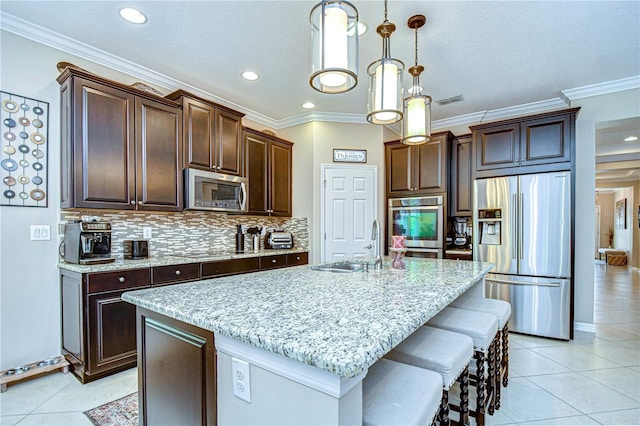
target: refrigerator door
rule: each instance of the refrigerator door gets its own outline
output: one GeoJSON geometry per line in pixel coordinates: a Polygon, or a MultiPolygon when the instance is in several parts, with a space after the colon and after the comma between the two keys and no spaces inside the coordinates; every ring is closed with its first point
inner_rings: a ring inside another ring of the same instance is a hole
{"type": "Polygon", "coordinates": [[[474,181],[474,214],[473,218],[474,240],[474,260],[496,263],[492,271],[496,273],[518,274],[517,243],[517,181],[517,176],[485,179],[478,179],[474,181]],[[494,221],[479,218],[479,211],[501,209],[501,219],[494,221]]]}
{"type": "Polygon", "coordinates": [[[518,212],[519,220],[518,239],[519,275],[569,278],[571,271],[570,234],[571,212],[571,203],[570,172],[556,172],[520,176],[520,190],[518,196],[518,212]]]}
{"type": "Polygon", "coordinates": [[[496,299],[504,300],[510,303],[512,307],[512,315],[509,321],[509,330],[527,334],[569,340],[571,328],[570,319],[570,279],[551,279],[535,277],[488,274],[485,278],[486,297],[496,299]]]}

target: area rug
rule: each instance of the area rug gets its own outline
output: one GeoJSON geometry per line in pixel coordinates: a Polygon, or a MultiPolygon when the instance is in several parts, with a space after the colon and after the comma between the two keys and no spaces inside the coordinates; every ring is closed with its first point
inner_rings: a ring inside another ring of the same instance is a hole
{"type": "Polygon", "coordinates": [[[102,405],[84,412],[94,425],[101,426],[138,426],[138,393],[136,392],[129,395],[102,405]]]}

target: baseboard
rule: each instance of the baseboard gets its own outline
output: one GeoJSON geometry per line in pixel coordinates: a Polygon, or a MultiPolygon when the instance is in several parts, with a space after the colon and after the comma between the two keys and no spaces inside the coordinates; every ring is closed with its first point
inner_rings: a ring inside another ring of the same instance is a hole
{"type": "Polygon", "coordinates": [[[588,323],[574,322],[574,331],[579,331],[592,333],[596,333],[596,329],[595,324],[588,323]]]}

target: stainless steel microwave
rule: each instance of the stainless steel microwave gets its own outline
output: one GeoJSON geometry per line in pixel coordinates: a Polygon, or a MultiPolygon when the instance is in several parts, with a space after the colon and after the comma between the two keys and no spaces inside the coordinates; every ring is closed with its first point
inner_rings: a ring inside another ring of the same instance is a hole
{"type": "Polygon", "coordinates": [[[186,168],[184,172],[185,174],[185,209],[192,210],[203,210],[238,213],[247,212],[248,208],[248,180],[243,177],[229,175],[212,172],[190,168],[186,168]]]}

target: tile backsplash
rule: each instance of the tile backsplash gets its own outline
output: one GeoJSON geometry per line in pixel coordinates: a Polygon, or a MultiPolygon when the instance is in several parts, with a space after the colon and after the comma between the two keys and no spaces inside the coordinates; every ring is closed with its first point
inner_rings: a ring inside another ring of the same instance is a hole
{"type": "MultiPolygon", "coordinates": [[[[276,228],[291,232],[293,236],[295,248],[308,249],[308,219],[295,217],[289,218],[219,214],[201,211],[188,211],[176,213],[69,209],[61,211],[61,223],[73,222],[87,216],[112,223],[112,254],[118,258],[124,253],[123,240],[143,239],[143,227],[150,227],[153,235],[149,240],[149,253],[151,257],[160,257],[178,254],[191,254],[229,252],[235,250],[235,241],[236,225],[240,224],[246,227],[260,226],[270,230],[276,228]]],[[[264,239],[261,237],[261,248],[264,248],[264,239]]],[[[251,247],[248,239],[244,247],[251,247]]]]}

